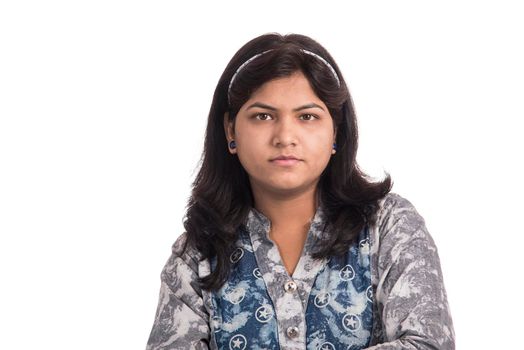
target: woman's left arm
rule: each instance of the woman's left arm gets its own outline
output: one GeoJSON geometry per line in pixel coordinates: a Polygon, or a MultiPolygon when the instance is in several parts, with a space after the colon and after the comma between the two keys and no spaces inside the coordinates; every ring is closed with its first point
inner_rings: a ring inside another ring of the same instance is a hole
{"type": "Polygon", "coordinates": [[[423,219],[408,200],[393,194],[387,202],[379,227],[380,237],[375,249],[378,276],[375,297],[377,305],[377,320],[380,330],[378,337],[378,344],[367,349],[371,350],[408,349],[416,350],[451,350],[455,348],[454,331],[436,245],[427,230],[423,219]]]}

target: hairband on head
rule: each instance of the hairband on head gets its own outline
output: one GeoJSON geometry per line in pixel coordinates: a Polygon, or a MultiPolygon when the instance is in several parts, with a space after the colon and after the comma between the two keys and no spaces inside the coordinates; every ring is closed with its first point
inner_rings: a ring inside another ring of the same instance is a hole
{"type": "MultiPolygon", "coordinates": [[[[273,51],[273,49],[270,49],[257,54],[247,60],[241,65],[238,68],[233,75],[229,84],[227,93],[228,99],[228,103],[230,103],[229,98],[232,85],[236,77],[241,70],[252,61],[268,52],[273,51]]],[[[316,58],[326,65],[329,69],[336,80],[339,88],[340,86],[340,80],[336,72],[330,63],[322,57],[312,52],[307,50],[301,49],[302,52],[316,58]]]]}

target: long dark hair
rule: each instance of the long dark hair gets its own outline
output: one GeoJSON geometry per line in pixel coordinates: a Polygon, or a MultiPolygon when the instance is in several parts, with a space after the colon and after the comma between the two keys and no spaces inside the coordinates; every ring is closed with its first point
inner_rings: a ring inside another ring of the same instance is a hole
{"type": "Polygon", "coordinates": [[[186,245],[198,250],[204,259],[216,258],[216,267],[209,276],[200,279],[200,285],[207,290],[218,290],[229,277],[230,265],[229,257],[233,249],[240,228],[246,221],[250,208],[254,206],[248,175],[235,155],[229,153],[224,128],[224,113],[229,112],[229,120],[234,122],[238,111],[256,89],[271,79],[288,76],[298,71],[303,72],[317,95],[327,106],[337,128],[336,142],[338,151],[331,158],[318,183],[319,197],[326,215],[330,234],[314,254],[315,258],[338,256],[346,252],[364,226],[374,222],[378,201],[391,190],[392,182],[388,173],[381,182],[373,182],[359,167],[356,161],[358,142],[357,122],[351,97],[341,73],[331,55],[318,43],[307,36],[295,34],[283,35],[273,33],[260,36],[246,43],[233,57],[222,74],[215,90],[209,114],[200,169],[192,185],[192,194],[188,202],[184,225],[187,236],[186,245]],[[250,58],[263,52],[238,72],[228,94],[229,84],[237,69],[250,58]],[[303,50],[319,55],[333,67],[339,79],[339,83],[326,63],[313,55],[306,54],[303,50]]]}

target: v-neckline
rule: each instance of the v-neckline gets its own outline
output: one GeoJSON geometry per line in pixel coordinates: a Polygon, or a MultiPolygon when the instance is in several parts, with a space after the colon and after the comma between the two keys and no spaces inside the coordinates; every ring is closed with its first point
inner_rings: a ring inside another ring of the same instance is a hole
{"type": "Polygon", "coordinates": [[[309,294],[312,288],[317,275],[326,264],[327,259],[313,259],[312,254],[312,250],[324,229],[325,217],[322,209],[319,205],[311,222],[301,254],[297,264],[292,274],[289,274],[283,262],[282,257],[275,242],[269,237],[270,223],[269,219],[254,208],[249,214],[246,226],[257,263],[271,298],[275,301],[285,293],[281,286],[288,282],[292,282],[296,283],[302,306],[305,311],[309,294]]]}
{"type": "Polygon", "coordinates": [[[311,233],[311,224],[314,220],[311,220],[310,225],[306,234],[306,238],[303,245],[302,244],[301,252],[297,261],[294,268],[291,274],[287,269],[278,244],[269,236],[270,228],[271,230],[271,224],[267,233],[267,238],[275,247],[278,253],[279,263],[283,269],[287,274],[288,279],[293,280],[293,281],[297,278],[296,274],[299,268],[303,268],[303,263],[306,258],[306,255],[309,255],[306,247],[310,246],[312,242],[310,242],[312,234],[311,233]]]}

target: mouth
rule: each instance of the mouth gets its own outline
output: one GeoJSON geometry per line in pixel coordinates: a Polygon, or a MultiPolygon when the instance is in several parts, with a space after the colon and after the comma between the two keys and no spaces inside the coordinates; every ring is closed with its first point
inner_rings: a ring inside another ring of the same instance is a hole
{"type": "Polygon", "coordinates": [[[281,156],[271,160],[271,164],[272,163],[276,165],[290,167],[288,166],[293,166],[299,163],[301,160],[296,158],[293,156],[281,156]]]}

